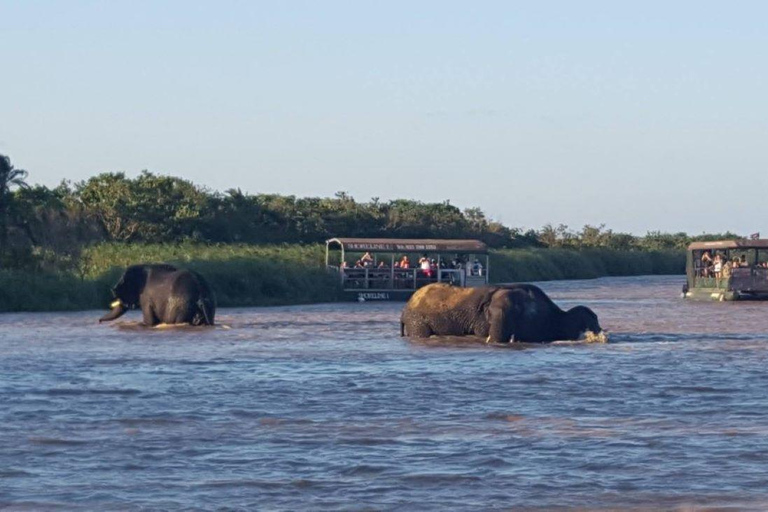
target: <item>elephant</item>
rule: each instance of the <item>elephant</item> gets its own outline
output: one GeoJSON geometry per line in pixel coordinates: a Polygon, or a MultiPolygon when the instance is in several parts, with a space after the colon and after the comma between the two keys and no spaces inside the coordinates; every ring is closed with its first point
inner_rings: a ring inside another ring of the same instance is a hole
{"type": "Polygon", "coordinates": [[[407,303],[401,315],[401,336],[426,337],[433,335],[475,335],[485,337],[487,342],[506,343],[510,341],[536,343],[560,340],[577,340],[588,333],[600,334],[602,330],[596,314],[587,307],[577,306],[565,312],[559,307],[538,287],[528,284],[520,284],[463,288],[441,283],[434,283],[417,290],[407,303]]]}
{"type": "Polygon", "coordinates": [[[180,269],[168,264],[144,264],[129,266],[112,290],[115,301],[110,305],[111,310],[99,320],[100,323],[118,318],[131,308],[141,308],[144,326],[154,326],[161,324],[174,324],[213,325],[215,313],[215,297],[203,277],[196,272],[180,269]]]}

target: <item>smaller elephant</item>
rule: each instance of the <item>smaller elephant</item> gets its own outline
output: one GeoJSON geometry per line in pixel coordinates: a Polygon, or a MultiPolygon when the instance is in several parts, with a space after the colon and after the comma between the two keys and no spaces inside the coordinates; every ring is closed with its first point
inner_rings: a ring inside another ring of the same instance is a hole
{"type": "Polygon", "coordinates": [[[462,288],[438,283],[428,285],[418,290],[407,303],[401,315],[401,334],[417,337],[428,337],[432,335],[475,335],[485,337],[487,342],[505,343],[511,340],[523,342],[547,342],[559,340],[576,340],[590,332],[596,334],[602,332],[597,316],[590,308],[578,306],[564,312],[537,286],[526,284],[488,286],[476,288],[462,288]]]}
{"type": "Polygon", "coordinates": [[[115,300],[111,305],[111,310],[98,321],[110,321],[120,317],[130,308],[140,308],[143,316],[143,324],[150,326],[161,324],[213,325],[215,313],[215,297],[203,277],[197,273],[189,270],[182,270],[167,264],[147,264],[128,267],[112,291],[115,300]]]}

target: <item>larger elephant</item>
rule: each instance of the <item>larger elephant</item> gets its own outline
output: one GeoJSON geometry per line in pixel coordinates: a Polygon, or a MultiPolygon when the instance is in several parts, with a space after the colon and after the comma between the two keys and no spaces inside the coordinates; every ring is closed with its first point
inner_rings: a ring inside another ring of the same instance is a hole
{"type": "Polygon", "coordinates": [[[473,335],[485,337],[488,342],[505,343],[510,341],[533,342],[546,342],[558,340],[576,340],[591,332],[595,334],[602,332],[597,316],[590,308],[578,306],[564,312],[537,286],[526,284],[464,288],[438,283],[428,285],[418,290],[407,303],[401,315],[401,334],[416,337],[428,337],[432,335],[473,335]]]}
{"type": "Polygon", "coordinates": [[[162,324],[173,324],[213,325],[215,313],[215,297],[203,277],[197,273],[189,270],[181,270],[171,265],[162,264],[136,265],[128,267],[118,282],[112,290],[115,300],[111,305],[111,310],[98,321],[102,322],[114,320],[132,308],[141,308],[144,323],[147,327],[162,324]]]}

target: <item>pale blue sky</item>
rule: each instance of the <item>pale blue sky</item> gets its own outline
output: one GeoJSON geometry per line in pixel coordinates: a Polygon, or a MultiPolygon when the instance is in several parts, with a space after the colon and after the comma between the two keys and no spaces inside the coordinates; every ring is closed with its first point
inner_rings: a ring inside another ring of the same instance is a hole
{"type": "Polygon", "coordinates": [[[537,228],[548,222],[579,227],[587,222],[641,234],[649,230],[768,232],[768,2],[545,2],[375,2],[0,1],[0,60],[4,68],[0,91],[0,152],[9,154],[15,165],[31,171],[30,181],[54,185],[62,179],[80,180],[103,171],[124,171],[133,176],[143,169],[184,177],[218,190],[239,187],[246,191],[325,196],[344,189],[360,200],[407,198],[479,207],[507,225],[537,228]]]}

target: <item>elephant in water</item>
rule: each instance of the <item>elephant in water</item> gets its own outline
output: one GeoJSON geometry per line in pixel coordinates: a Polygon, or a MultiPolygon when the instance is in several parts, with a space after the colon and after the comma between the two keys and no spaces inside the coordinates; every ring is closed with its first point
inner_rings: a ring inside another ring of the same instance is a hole
{"type": "Polygon", "coordinates": [[[112,291],[116,300],[111,305],[111,311],[101,318],[99,322],[110,321],[120,317],[129,309],[140,307],[143,315],[143,323],[148,326],[154,326],[162,323],[173,324],[213,325],[215,313],[215,298],[203,277],[191,270],[181,270],[171,265],[162,264],[136,265],[128,267],[112,291]]]}
{"type": "Polygon", "coordinates": [[[602,332],[596,314],[587,307],[578,306],[564,312],[538,287],[528,284],[489,286],[474,288],[461,288],[439,283],[428,285],[416,291],[406,305],[401,316],[401,336],[428,337],[432,335],[475,335],[485,337],[488,342],[505,343],[510,341],[531,342],[546,342],[560,340],[577,340],[591,332],[596,335],[602,332]]]}

